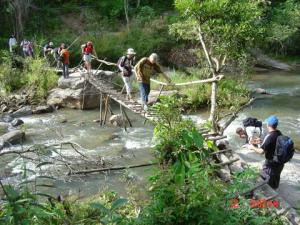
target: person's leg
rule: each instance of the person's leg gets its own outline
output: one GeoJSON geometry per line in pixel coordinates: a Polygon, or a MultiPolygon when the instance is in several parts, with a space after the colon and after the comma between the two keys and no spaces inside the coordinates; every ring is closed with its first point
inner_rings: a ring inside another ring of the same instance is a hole
{"type": "Polygon", "coordinates": [[[130,87],[130,83],[129,80],[130,82],[130,77],[122,76],[123,81],[126,89],[127,97],[128,99],[130,96],[130,88],[129,85],[130,87]]]}
{"type": "Polygon", "coordinates": [[[277,189],[279,187],[280,179],[280,175],[284,166],[285,165],[280,165],[276,166],[272,166],[271,168],[270,179],[268,184],[274,189],[277,189]]]}
{"type": "Polygon", "coordinates": [[[64,63],[62,68],[63,76],[65,79],[66,77],[66,65],[64,63]]]}
{"type": "Polygon", "coordinates": [[[146,103],[148,103],[148,97],[150,93],[150,84],[145,84],[146,98],[146,103]]]}
{"type": "Polygon", "coordinates": [[[147,103],[146,100],[146,91],[145,93],[144,83],[139,83],[140,95],[142,104],[145,105],[147,103]]]}
{"type": "Polygon", "coordinates": [[[68,64],[64,65],[66,66],[66,72],[65,70],[66,74],[66,78],[69,78],[69,65],[68,64]]]}

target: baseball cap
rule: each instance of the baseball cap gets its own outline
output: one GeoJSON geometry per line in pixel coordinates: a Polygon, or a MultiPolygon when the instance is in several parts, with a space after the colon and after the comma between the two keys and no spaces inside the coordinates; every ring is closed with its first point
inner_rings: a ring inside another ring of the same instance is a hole
{"type": "Polygon", "coordinates": [[[267,125],[276,126],[278,125],[279,121],[277,117],[273,115],[269,116],[265,121],[267,124],[267,125]]]}

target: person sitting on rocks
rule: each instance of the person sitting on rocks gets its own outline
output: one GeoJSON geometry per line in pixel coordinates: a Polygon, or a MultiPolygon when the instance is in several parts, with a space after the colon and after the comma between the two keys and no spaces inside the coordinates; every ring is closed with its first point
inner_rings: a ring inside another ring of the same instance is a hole
{"type": "Polygon", "coordinates": [[[243,127],[238,127],[236,130],[236,134],[238,134],[240,138],[244,139],[246,140],[246,144],[242,146],[246,148],[250,147],[250,145],[256,146],[257,147],[259,145],[260,141],[265,135],[264,131],[262,127],[262,122],[256,119],[256,118],[249,117],[243,120],[243,127]]]}

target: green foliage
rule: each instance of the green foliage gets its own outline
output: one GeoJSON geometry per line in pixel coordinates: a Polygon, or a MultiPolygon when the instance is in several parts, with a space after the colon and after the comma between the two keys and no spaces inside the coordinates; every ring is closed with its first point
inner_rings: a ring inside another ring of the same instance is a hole
{"type": "Polygon", "coordinates": [[[26,86],[26,91],[32,90],[31,96],[33,101],[38,102],[43,101],[47,95],[48,91],[57,85],[58,77],[55,72],[48,69],[48,64],[44,59],[40,58],[35,59],[29,58],[24,59],[18,56],[13,56],[4,51],[0,67],[0,79],[1,83],[0,89],[8,93],[18,90],[26,86]]]}
{"type": "Polygon", "coordinates": [[[179,102],[176,98],[172,97],[162,97],[161,102],[157,104],[155,104],[153,108],[158,115],[158,120],[156,121],[156,125],[154,129],[154,136],[157,142],[157,144],[155,148],[157,155],[161,162],[168,163],[174,163],[180,158],[185,157],[186,152],[193,151],[198,152],[198,157],[203,158],[206,153],[202,151],[204,139],[197,131],[192,121],[188,120],[183,120],[180,111],[180,107],[179,102]]]}
{"type": "Polygon", "coordinates": [[[240,0],[239,1],[225,0],[210,1],[176,0],[175,5],[185,20],[182,22],[176,23],[172,25],[170,31],[181,38],[192,40],[199,40],[199,27],[213,54],[214,55],[224,54],[235,60],[256,42],[263,34],[263,28],[258,22],[264,11],[264,5],[262,1],[240,0]]]}
{"type": "Polygon", "coordinates": [[[268,45],[264,47],[270,48],[268,50],[269,52],[271,48],[274,52],[284,53],[290,47],[294,48],[293,43],[299,39],[300,17],[300,3],[296,1],[292,0],[285,0],[287,1],[280,2],[274,6],[270,6],[267,17],[266,21],[266,31],[267,33],[266,38],[268,45]]]}

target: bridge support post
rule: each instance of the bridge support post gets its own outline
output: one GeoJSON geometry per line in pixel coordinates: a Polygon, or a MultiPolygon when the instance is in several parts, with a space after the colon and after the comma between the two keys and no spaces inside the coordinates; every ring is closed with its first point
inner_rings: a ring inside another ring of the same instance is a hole
{"type": "Polygon", "coordinates": [[[125,121],[124,117],[124,113],[122,105],[120,103],[120,110],[122,118],[123,126],[124,126],[124,130],[127,132],[126,122],[125,121]]]}
{"type": "Polygon", "coordinates": [[[107,124],[106,123],[108,110],[109,108],[109,96],[107,95],[106,94],[105,105],[104,118],[103,125],[107,124]]]}
{"type": "Polygon", "coordinates": [[[102,126],[102,109],[103,95],[104,94],[100,93],[100,110],[99,108],[100,112],[100,126],[102,126]]]}

